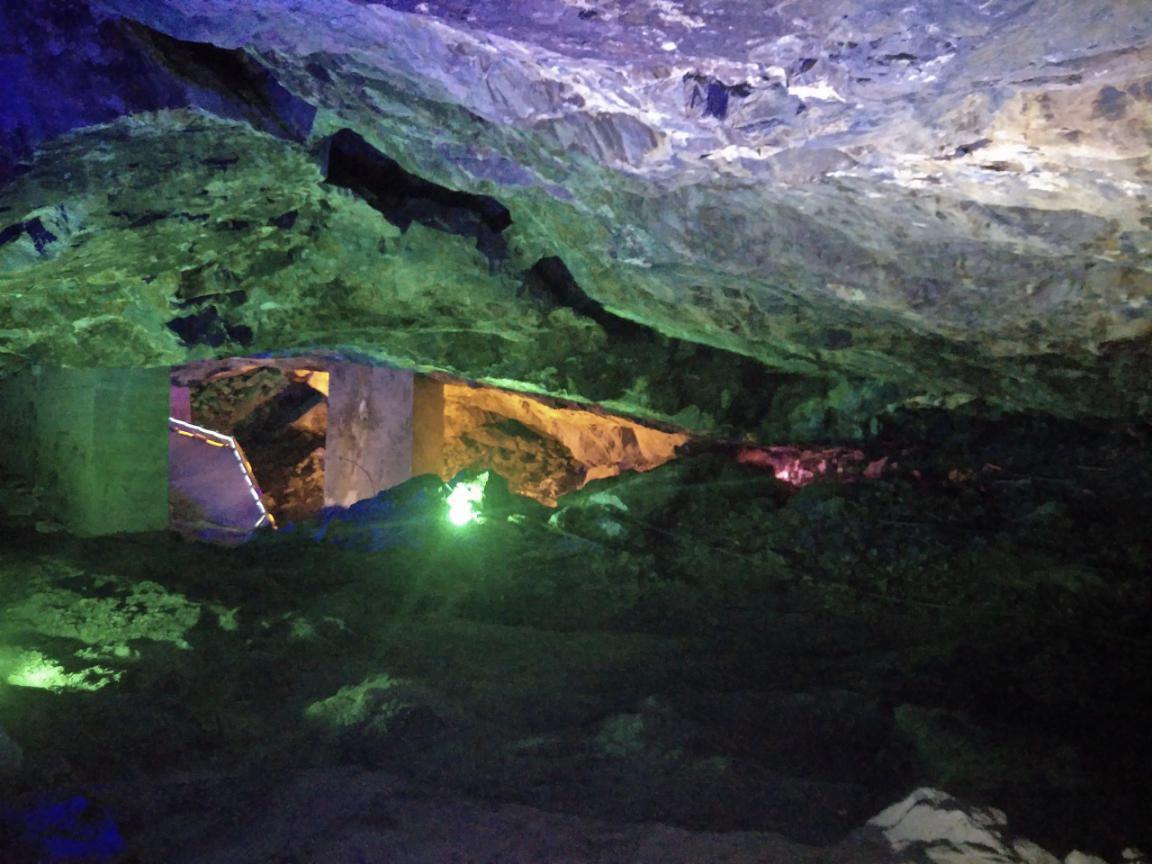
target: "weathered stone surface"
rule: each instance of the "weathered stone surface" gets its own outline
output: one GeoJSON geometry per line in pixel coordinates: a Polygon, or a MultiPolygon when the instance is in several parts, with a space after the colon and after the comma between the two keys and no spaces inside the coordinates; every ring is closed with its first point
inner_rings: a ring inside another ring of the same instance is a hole
{"type": "MultiPolygon", "coordinates": [[[[31,532],[0,555],[0,674],[22,682],[0,701],[0,722],[24,750],[28,766],[67,764],[70,782],[104,790],[130,776],[149,788],[112,802],[143,861],[144,829],[188,852],[173,860],[214,860],[192,837],[244,844],[255,837],[301,855],[300,836],[279,821],[263,831],[253,811],[189,778],[217,776],[232,789],[246,775],[270,793],[254,797],[281,815],[276,793],[301,771],[355,765],[397,773],[435,796],[483,798],[489,809],[521,806],[592,824],[661,824],[650,861],[682,843],[704,861],[719,860],[703,836],[735,845],[741,835],[778,832],[795,842],[833,844],[921,784],[1006,813],[1014,841],[1022,835],[1061,855],[1075,847],[1113,860],[1124,846],[1147,846],[1147,654],[1149,447],[1126,430],[1088,437],[1080,424],[931,438],[920,452],[894,452],[892,468],[876,480],[784,487],[770,471],[716,452],[593,484],[566,498],[552,527],[542,506],[522,508],[511,521],[498,506],[467,527],[446,520],[440,481],[423,477],[325,524],[323,545],[315,528],[266,535],[242,552],[185,544],[160,535],[79,544],[31,532]],[[228,812],[246,814],[232,835],[215,829],[228,812]],[[313,722],[318,703],[345,727],[313,722]],[[169,817],[196,829],[178,834],[169,817]]],[[[334,837],[315,809],[302,805],[288,825],[334,837]]],[[[380,809],[340,806],[346,820],[380,809]]]]}
{"type": "Polygon", "coordinates": [[[4,85],[0,106],[0,184],[24,169],[35,148],[53,137],[73,129],[144,111],[199,105],[220,115],[246,120],[257,128],[291,138],[301,138],[308,133],[315,110],[280,87],[269,71],[243,53],[201,43],[183,42],[97,9],[87,3],[68,0],[33,0],[0,8],[0,72],[4,85]]]}
{"type": "Polygon", "coordinates": [[[898,385],[904,396],[984,398],[1004,406],[1111,413],[1146,408],[1148,395],[1131,364],[1149,332],[1148,136],[1152,118],[1148,45],[1152,24],[1141,3],[883,3],[642,2],[411,3],[363,4],[318,0],[288,5],[106,0],[102,5],[177,36],[250,50],[301,97],[321,107],[318,132],[349,125],[412,171],[456,188],[494,194],[512,210],[511,245],[528,255],[560,255],[589,294],[625,315],[672,333],[740,351],[792,372],[881,378],[898,385]]]}
{"type": "Polygon", "coordinates": [[[905,799],[889,807],[869,821],[868,826],[879,830],[896,853],[904,853],[903,858],[925,860],[937,864],[968,861],[972,864],[1059,864],[1059,859],[1030,841],[1014,837],[1008,829],[1008,820],[1004,813],[991,807],[985,808],[968,805],[937,789],[923,788],[916,790],[905,799]]]}
{"type": "Polygon", "coordinates": [[[264,351],[375,360],[406,368],[428,368],[516,387],[605,403],[621,413],[644,415],[696,429],[734,428],[800,437],[857,436],[900,394],[889,385],[775,374],[748,357],[666,337],[635,325],[618,332],[569,308],[517,295],[531,263],[513,248],[510,260],[494,271],[472,238],[413,224],[403,233],[353,194],[321,183],[321,175],[304,149],[237,124],[183,111],[133,117],[62,138],[45,148],[39,164],[7,189],[0,206],[22,227],[36,218],[51,234],[39,250],[23,227],[0,250],[0,363],[7,371],[32,363],[71,366],[164,365],[264,351]]]}

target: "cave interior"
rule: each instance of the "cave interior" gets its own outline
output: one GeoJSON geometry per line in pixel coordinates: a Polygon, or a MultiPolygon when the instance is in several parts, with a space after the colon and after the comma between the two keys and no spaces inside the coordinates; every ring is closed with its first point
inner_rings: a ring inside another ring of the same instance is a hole
{"type": "Polygon", "coordinates": [[[1144,864],[1152,861],[1152,22],[1145,0],[426,0],[31,0],[0,5],[0,864],[1144,864]]]}

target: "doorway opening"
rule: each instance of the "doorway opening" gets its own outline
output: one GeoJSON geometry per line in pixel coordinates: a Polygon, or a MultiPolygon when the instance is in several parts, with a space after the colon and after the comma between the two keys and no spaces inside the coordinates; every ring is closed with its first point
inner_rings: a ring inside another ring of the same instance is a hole
{"type": "Polygon", "coordinates": [[[418,475],[435,474],[446,482],[462,471],[493,471],[506,479],[512,491],[553,507],[559,497],[595,479],[654,468],[674,458],[689,436],[656,428],[591,408],[444,377],[317,357],[241,358],[174,366],[171,373],[170,520],[172,527],[200,536],[249,534],[254,530],[312,519],[329,507],[346,507],[418,475]]]}

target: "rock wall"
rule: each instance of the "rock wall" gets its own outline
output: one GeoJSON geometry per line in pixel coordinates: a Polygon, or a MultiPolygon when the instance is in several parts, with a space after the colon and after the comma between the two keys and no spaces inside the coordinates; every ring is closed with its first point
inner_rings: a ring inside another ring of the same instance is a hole
{"type": "MultiPolygon", "coordinates": [[[[1138,2],[880,3],[610,2],[582,4],[532,0],[511,13],[501,4],[304,2],[290,5],[101,0],[90,25],[48,28],[41,40],[21,16],[18,46],[50,56],[54,38],[73,60],[130,34],[143,79],[179,81],[172,99],[119,99],[125,110],[189,103],[245,121],[237,126],[168,115],[143,116],[48,145],[29,175],[0,194],[0,310],[6,313],[3,364],[140,365],[259,350],[322,348],[594,401],[690,426],[798,439],[866,438],[878,418],[902,406],[937,405],[1131,418],[1151,408],[1148,195],[1152,25],[1138,2]],[[634,328],[607,328],[601,316],[516,295],[539,261],[560,259],[596,307],[634,328]],[[347,175],[349,153],[394,173],[420,202],[383,200],[347,175]],[[252,135],[255,126],[312,151],[252,135]],[[495,208],[478,217],[464,199],[495,208]]],[[[88,92],[96,59],[42,67],[68,92],[88,92]]],[[[113,114],[63,114],[36,139],[113,114]]],[[[38,99],[20,91],[33,119],[51,116],[38,99]]]]}
{"type": "Polygon", "coordinates": [[[324,185],[318,168],[303,148],[203,114],[175,112],[137,117],[67,136],[47,145],[37,166],[0,194],[0,216],[14,220],[0,247],[0,371],[11,371],[36,360],[64,366],[174,365],[197,361],[215,369],[209,358],[268,353],[383,362],[609,405],[615,411],[698,429],[754,429],[797,437],[858,436],[900,393],[889,385],[777,374],[751,358],[664,336],[614,317],[615,328],[564,305],[519,294],[529,262],[518,256],[494,272],[472,239],[412,223],[404,233],[351,193],[324,185]]]}
{"type": "Polygon", "coordinates": [[[517,393],[452,383],[444,385],[444,448],[441,471],[447,478],[466,468],[492,468],[508,479],[513,491],[553,505],[559,496],[582,487],[587,482],[629,471],[647,471],[675,458],[678,447],[688,441],[687,435],[659,430],[626,419],[595,412],[559,406],[517,393]]]}
{"type": "Polygon", "coordinates": [[[350,126],[409,170],[446,185],[497,196],[512,212],[509,246],[533,256],[559,255],[591,296],[627,317],[675,335],[742,352],[784,372],[882,379],[915,398],[982,398],[1006,406],[1066,413],[1140,411],[1150,405],[1143,372],[1149,324],[1148,134],[1152,121],[1149,63],[1152,25],[1141,2],[878,3],[813,0],[784,4],[718,0],[575,3],[535,0],[510,9],[499,3],[358,4],[319,0],[283,5],[107,0],[101,5],[180,37],[246,49],[301,98],[320,107],[318,133],[350,126]]]}

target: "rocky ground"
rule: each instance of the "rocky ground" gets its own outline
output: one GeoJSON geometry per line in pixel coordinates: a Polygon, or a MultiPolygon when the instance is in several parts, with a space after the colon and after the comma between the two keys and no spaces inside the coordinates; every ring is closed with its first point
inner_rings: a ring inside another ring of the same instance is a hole
{"type": "MultiPolygon", "coordinates": [[[[938,417],[880,479],[788,489],[766,472],[715,453],[592,484],[553,511],[519,499],[495,500],[483,521],[453,527],[433,499],[402,489],[372,522],[347,520],[314,541],[307,527],[230,550],[187,544],[159,535],[83,542],[8,522],[0,568],[0,715],[6,861],[41,860],[28,850],[53,833],[113,825],[126,846],[100,860],[123,862],[563,861],[632,862],[889,860],[894,851],[864,823],[924,784],[1006,812],[1013,831],[1063,856],[1077,846],[1120,861],[1121,849],[1149,844],[1146,769],[1152,750],[1143,709],[1149,696],[1148,467],[1139,433],[1107,434],[1004,421],[993,434],[938,417]],[[26,827],[45,802],[74,811],[71,829],[26,827]]],[[[929,797],[904,809],[930,808],[986,830],[999,817],[929,797]]],[[[997,860],[1048,861],[1010,848],[997,860]]]]}

